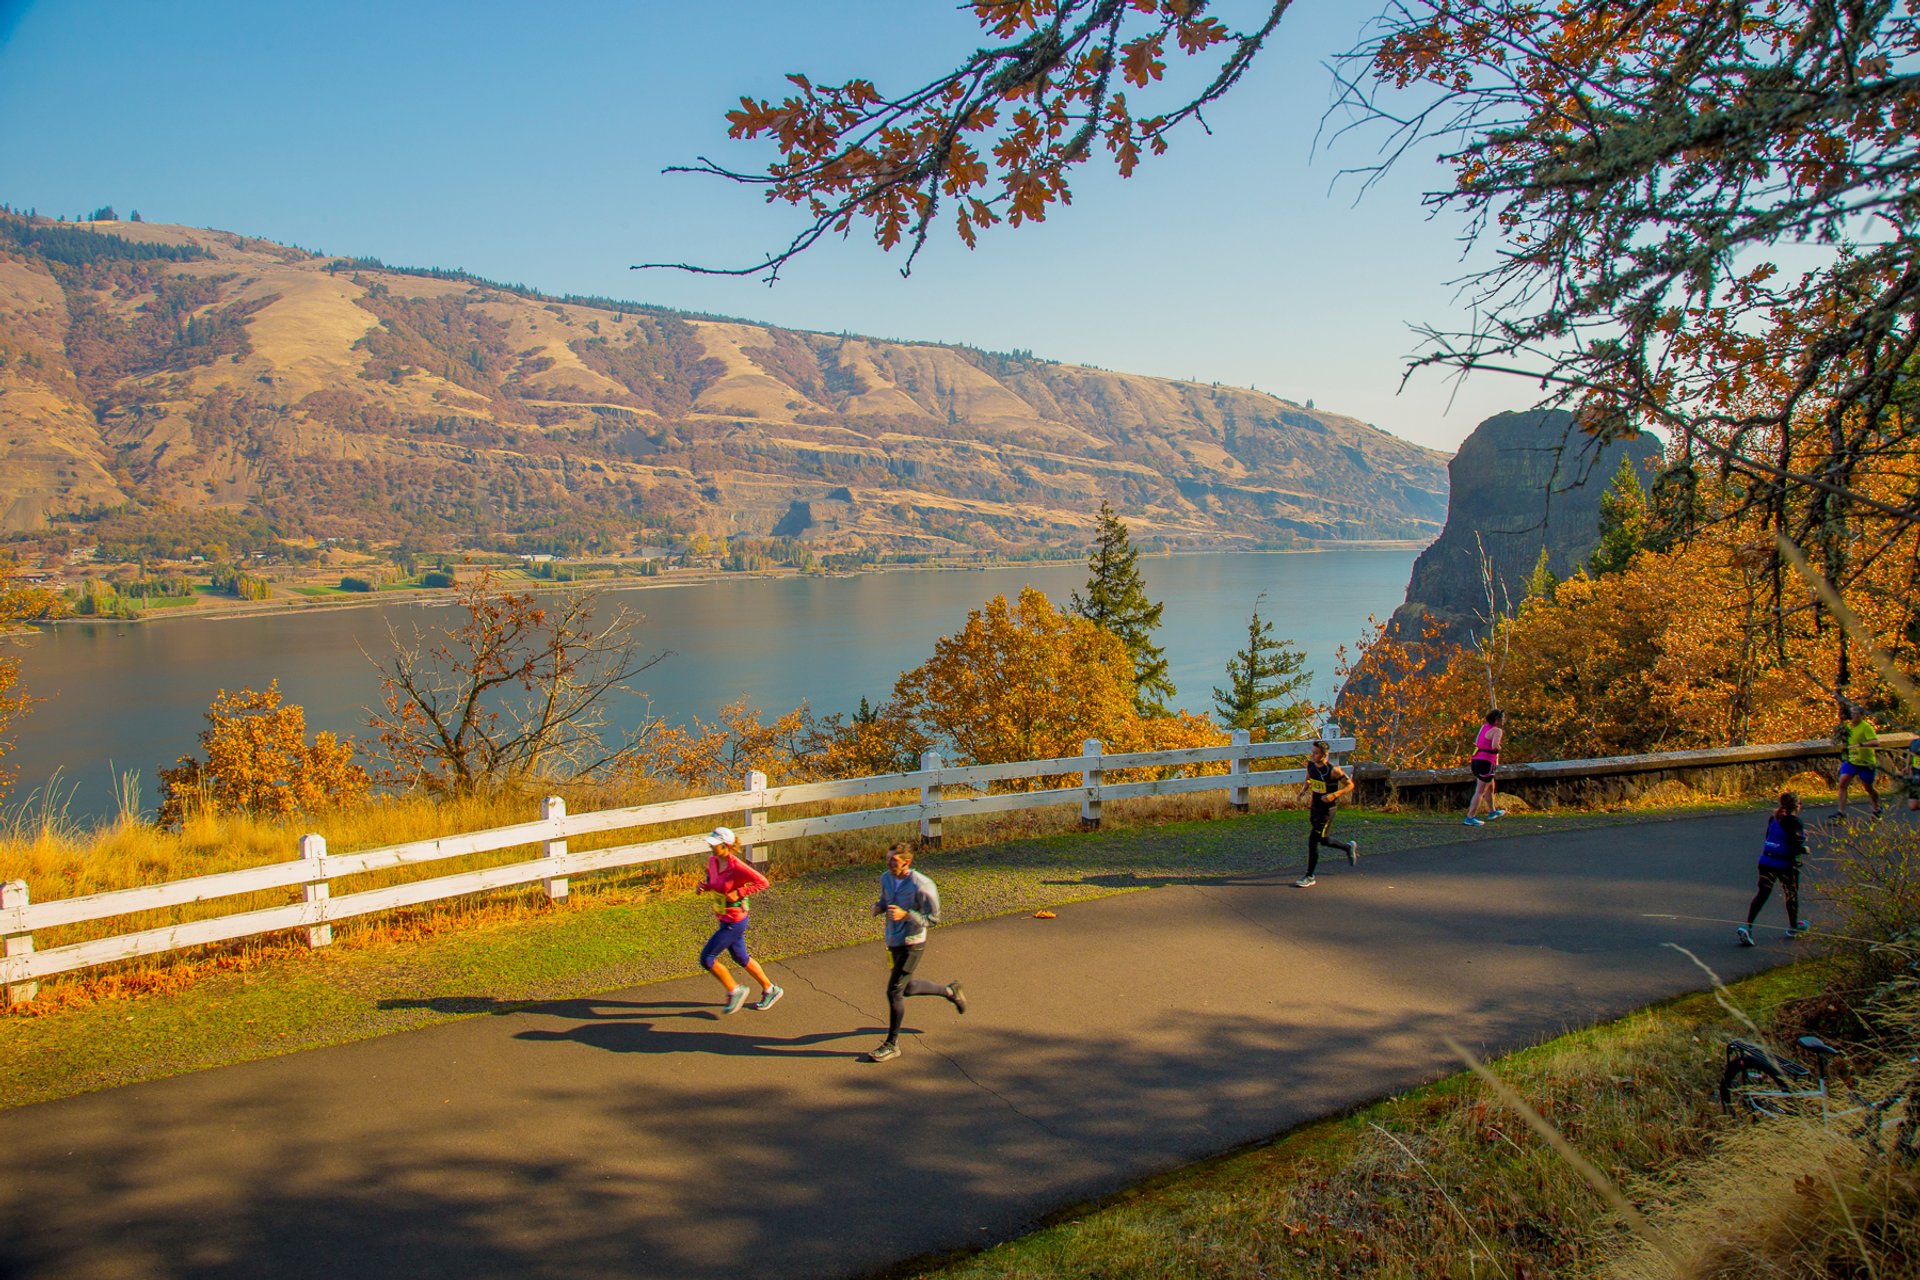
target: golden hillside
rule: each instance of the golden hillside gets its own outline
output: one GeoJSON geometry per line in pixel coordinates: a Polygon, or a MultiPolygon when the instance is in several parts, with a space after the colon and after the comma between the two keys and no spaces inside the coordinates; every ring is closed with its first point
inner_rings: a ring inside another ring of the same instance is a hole
{"type": "Polygon", "coordinates": [[[1250,391],[1134,376],[964,348],[798,332],[599,300],[555,300],[449,273],[409,272],[317,254],[228,233],[146,223],[49,224],[0,215],[0,528],[16,532],[107,507],[212,508],[263,516],[284,533],[390,540],[589,529],[628,539],[643,528],[796,537],[833,550],[1004,551],[1082,541],[1103,498],[1127,516],[1138,537],[1179,546],[1275,545],[1293,538],[1432,537],[1445,517],[1446,458],[1346,418],[1250,391]]]}

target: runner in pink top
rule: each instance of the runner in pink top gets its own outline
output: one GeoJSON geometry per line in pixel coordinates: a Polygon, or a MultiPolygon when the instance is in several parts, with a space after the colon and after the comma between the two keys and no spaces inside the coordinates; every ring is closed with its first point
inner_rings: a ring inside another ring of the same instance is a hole
{"type": "Polygon", "coordinates": [[[704,838],[712,850],[702,891],[717,895],[715,910],[717,927],[700,954],[700,965],[713,974],[726,990],[725,1014],[734,1014],[745,1004],[748,992],[745,987],[737,984],[720,957],[729,953],[760,985],[763,992],[753,1008],[764,1011],[771,1008],[784,994],[747,950],[745,934],[750,918],[748,896],[768,887],[767,877],[738,857],[739,844],[732,830],[722,825],[704,838]]]}
{"type": "Polygon", "coordinates": [[[1497,819],[1504,816],[1504,810],[1493,807],[1496,784],[1496,776],[1503,733],[1504,712],[1496,708],[1489,711],[1476,737],[1474,753],[1469,764],[1477,784],[1464,821],[1469,826],[1485,825],[1477,814],[1484,800],[1487,810],[1487,819],[1497,819]]]}

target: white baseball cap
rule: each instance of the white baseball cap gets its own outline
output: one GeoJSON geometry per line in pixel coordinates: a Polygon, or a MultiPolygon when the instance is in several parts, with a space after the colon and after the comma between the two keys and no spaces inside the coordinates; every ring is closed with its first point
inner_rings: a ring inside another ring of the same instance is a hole
{"type": "Polygon", "coordinates": [[[710,846],[733,845],[738,844],[735,834],[731,828],[724,826],[718,826],[703,838],[710,846]]]}

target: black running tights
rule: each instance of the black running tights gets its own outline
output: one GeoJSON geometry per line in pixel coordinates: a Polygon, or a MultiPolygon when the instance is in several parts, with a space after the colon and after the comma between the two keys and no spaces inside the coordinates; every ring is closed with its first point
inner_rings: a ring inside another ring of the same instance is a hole
{"type": "Polygon", "coordinates": [[[946,985],[911,977],[921,958],[924,944],[910,945],[890,946],[891,967],[887,990],[890,1012],[887,1040],[891,1042],[896,1039],[904,1016],[906,996],[948,995],[946,985]]]}
{"type": "Polygon", "coordinates": [[[1748,925],[1752,925],[1770,895],[1773,886],[1777,881],[1782,889],[1790,927],[1797,926],[1799,921],[1798,904],[1798,868],[1776,868],[1761,866],[1758,870],[1758,889],[1750,905],[1747,920],[1748,925]]]}
{"type": "Polygon", "coordinates": [[[1349,843],[1331,839],[1329,833],[1332,816],[1330,812],[1325,818],[1310,817],[1310,827],[1307,845],[1308,862],[1305,874],[1310,877],[1314,874],[1319,858],[1319,849],[1322,845],[1339,850],[1344,853],[1351,852],[1353,846],[1349,843]]]}

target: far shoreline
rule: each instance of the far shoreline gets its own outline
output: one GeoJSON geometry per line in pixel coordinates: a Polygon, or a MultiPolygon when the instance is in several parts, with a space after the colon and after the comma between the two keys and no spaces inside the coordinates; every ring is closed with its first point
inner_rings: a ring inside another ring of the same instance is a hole
{"type": "MultiPolygon", "coordinates": [[[[185,620],[241,620],[311,611],[378,608],[393,605],[412,607],[453,604],[453,588],[416,587],[327,598],[297,597],[201,607],[158,609],[129,618],[94,615],[32,620],[27,626],[49,629],[65,625],[126,625],[185,620]]],[[[532,580],[503,585],[500,592],[555,593],[601,590],[643,590],[706,585],[718,582],[807,576],[808,571],[783,566],[756,570],[681,570],[669,575],[638,575],[559,582],[532,580]]],[[[1143,554],[1142,559],[1228,554],[1255,555],[1302,555],[1344,550],[1378,551],[1425,550],[1435,539],[1325,540],[1291,548],[1196,548],[1143,554]]],[[[854,569],[811,571],[815,577],[847,577],[896,572],[968,572],[1015,568],[1025,565],[1058,566],[1081,562],[1081,556],[1047,560],[994,560],[962,563],[874,564],[854,569]]]]}

